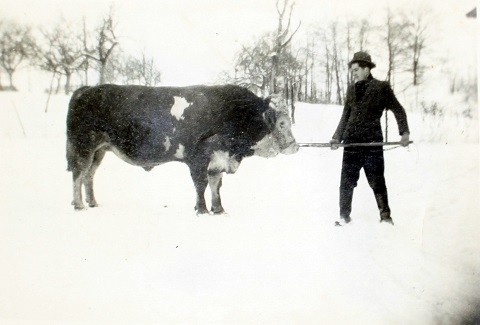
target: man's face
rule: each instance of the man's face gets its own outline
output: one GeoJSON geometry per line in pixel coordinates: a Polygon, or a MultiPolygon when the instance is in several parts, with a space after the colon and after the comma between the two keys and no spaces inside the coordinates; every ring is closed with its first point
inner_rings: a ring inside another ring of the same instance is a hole
{"type": "Polygon", "coordinates": [[[355,82],[361,81],[367,79],[370,73],[370,68],[366,67],[365,68],[361,68],[358,63],[353,63],[351,66],[351,71],[355,82]]]}

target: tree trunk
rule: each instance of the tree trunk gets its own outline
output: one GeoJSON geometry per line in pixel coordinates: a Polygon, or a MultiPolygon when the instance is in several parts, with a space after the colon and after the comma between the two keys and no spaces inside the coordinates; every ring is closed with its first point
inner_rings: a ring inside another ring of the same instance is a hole
{"type": "Polygon", "coordinates": [[[418,65],[418,61],[416,60],[414,60],[413,65],[413,85],[416,86],[418,85],[417,74],[418,65]]]}
{"type": "Polygon", "coordinates": [[[105,77],[106,71],[106,62],[101,61],[103,62],[101,62],[100,74],[100,78],[99,83],[100,85],[105,84],[106,76],[105,77]]]}
{"type": "Polygon", "coordinates": [[[305,99],[304,99],[306,103],[308,100],[308,72],[309,74],[308,67],[309,50],[309,46],[307,42],[307,54],[305,60],[305,83],[304,85],[305,99]]]}
{"type": "Polygon", "coordinates": [[[314,72],[313,74],[314,66],[314,58],[312,55],[312,58],[310,68],[310,102],[315,102],[314,87],[314,72]]]}
{"type": "Polygon", "coordinates": [[[89,61],[87,57],[85,64],[85,68],[84,72],[85,74],[85,86],[88,86],[89,84],[88,72],[89,68],[89,61]]]}
{"type": "Polygon", "coordinates": [[[66,77],[65,88],[64,90],[66,95],[68,95],[70,93],[71,85],[70,86],[71,82],[71,78],[72,74],[69,70],[69,72],[66,72],[66,77]]]}
{"type": "Polygon", "coordinates": [[[340,78],[338,66],[338,61],[336,61],[335,66],[335,72],[337,88],[337,102],[339,105],[343,105],[341,84],[340,78]]]}
{"type": "Polygon", "coordinates": [[[10,89],[11,90],[17,89],[14,87],[13,80],[13,72],[9,71],[7,71],[9,79],[10,89]]]}
{"type": "Polygon", "coordinates": [[[289,97],[289,80],[287,76],[285,76],[284,79],[285,88],[284,91],[286,102],[288,105],[289,97]]]}
{"type": "Polygon", "coordinates": [[[296,97],[297,101],[301,101],[303,100],[302,97],[301,90],[303,86],[303,83],[302,76],[299,76],[299,80],[295,88],[296,94],[295,99],[296,97]]]}
{"type": "Polygon", "coordinates": [[[57,85],[55,93],[56,94],[58,95],[60,93],[61,85],[60,80],[61,82],[61,76],[62,75],[58,74],[57,79],[57,85]]]}
{"type": "Polygon", "coordinates": [[[331,78],[330,66],[328,49],[327,48],[326,55],[326,62],[325,67],[326,71],[325,90],[325,99],[326,103],[330,103],[331,99],[331,86],[330,82],[331,78]]]}
{"type": "Polygon", "coordinates": [[[292,124],[295,124],[295,108],[294,91],[294,83],[295,82],[291,81],[291,85],[290,89],[291,93],[291,116],[292,124]]]}
{"type": "Polygon", "coordinates": [[[392,84],[392,80],[393,66],[393,57],[391,46],[391,44],[388,44],[388,54],[389,52],[388,58],[389,56],[388,63],[387,80],[388,83],[392,84]]]}
{"type": "Polygon", "coordinates": [[[276,93],[276,79],[278,67],[278,53],[276,53],[272,55],[272,66],[270,84],[270,93],[276,93]]]}

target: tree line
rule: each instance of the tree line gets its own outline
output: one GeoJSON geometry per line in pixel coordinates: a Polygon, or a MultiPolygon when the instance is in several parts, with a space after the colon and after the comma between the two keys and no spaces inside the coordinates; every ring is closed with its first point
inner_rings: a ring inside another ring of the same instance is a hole
{"type": "Polygon", "coordinates": [[[85,17],[81,23],[76,25],[61,19],[50,28],[43,27],[34,30],[30,27],[11,21],[0,21],[0,90],[17,90],[13,76],[22,66],[29,65],[52,74],[49,91],[57,93],[62,90],[67,94],[79,86],[93,84],[103,84],[109,82],[119,82],[125,84],[139,84],[155,86],[161,83],[161,73],[152,58],[143,53],[139,57],[128,55],[117,49],[121,46],[116,34],[116,22],[112,10],[105,15],[92,27],[87,26],[85,17]],[[72,85],[72,76],[76,76],[80,84],[72,85]],[[7,84],[2,78],[2,70],[7,77],[7,84]],[[94,75],[95,81],[91,80],[94,75]]]}
{"type": "Polygon", "coordinates": [[[420,85],[426,68],[422,61],[428,45],[429,29],[429,15],[427,10],[393,11],[386,6],[382,25],[376,25],[364,18],[356,18],[348,20],[333,20],[327,23],[323,22],[306,28],[300,37],[296,37],[297,29],[293,29],[290,23],[295,2],[277,0],[278,26],[276,31],[265,33],[248,45],[243,45],[236,56],[233,73],[225,73],[223,77],[225,81],[243,85],[260,94],[276,92],[278,83],[286,97],[294,100],[317,103],[328,103],[343,104],[346,89],[352,81],[348,68],[348,62],[356,51],[369,51],[375,59],[387,62],[387,69],[384,79],[403,90],[411,86],[420,85]],[[289,12],[284,14],[288,4],[289,12]]]}
{"type": "MultiPolygon", "coordinates": [[[[356,51],[368,50],[377,62],[386,63],[384,71],[375,72],[377,78],[386,80],[395,88],[401,91],[422,84],[425,71],[425,55],[431,46],[431,20],[429,8],[392,9],[388,6],[378,9],[383,12],[382,22],[373,22],[368,19],[359,17],[346,20],[342,17],[306,27],[300,23],[292,24],[295,13],[295,0],[276,0],[277,25],[269,32],[260,35],[250,43],[241,45],[235,57],[231,71],[225,72],[219,77],[220,82],[242,85],[263,96],[276,92],[282,92],[291,103],[298,101],[343,104],[346,89],[352,81],[348,69],[348,62],[356,51]]],[[[93,26],[88,26],[85,19],[77,24],[60,19],[53,27],[35,29],[12,22],[0,21],[0,89],[16,89],[14,76],[19,67],[27,64],[51,73],[49,92],[59,92],[62,88],[67,94],[80,85],[101,84],[108,82],[154,86],[161,84],[161,74],[153,58],[144,53],[139,56],[129,55],[122,51],[116,32],[117,23],[111,10],[93,26]],[[72,86],[72,76],[81,81],[72,86]]],[[[459,81],[452,79],[452,91],[458,90],[459,81]]]]}

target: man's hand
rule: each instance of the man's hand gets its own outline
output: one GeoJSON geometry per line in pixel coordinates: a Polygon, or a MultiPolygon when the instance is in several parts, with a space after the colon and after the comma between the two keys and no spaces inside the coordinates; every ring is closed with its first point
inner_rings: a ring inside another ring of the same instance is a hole
{"type": "Polygon", "coordinates": [[[330,143],[331,147],[331,150],[337,150],[339,148],[338,144],[340,143],[339,140],[335,139],[331,139],[329,143],[330,143]]]}
{"type": "Polygon", "coordinates": [[[402,134],[400,142],[403,147],[407,147],[408,146],[410,141],[409,137],[409,133],[407,132],[406,132],[402,134]]]}

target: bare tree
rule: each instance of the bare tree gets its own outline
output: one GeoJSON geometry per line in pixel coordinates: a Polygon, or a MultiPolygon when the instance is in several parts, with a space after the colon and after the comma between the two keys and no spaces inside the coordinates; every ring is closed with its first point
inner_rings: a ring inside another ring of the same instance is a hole
{"type": "Polygon", "coordinates": [[[413,85],[416,86],[418,85],[424,69],[421,67],[420,60],[426,45],[428,25],[429,23],[428,10],[425,9],[421,10],[416,10],[405,16],[408,23],[406,31],[408,39],[408,48],[410,52],[411,62],[411,70],[413,77],[413,85]]]}
{"type": "Polygon", "coordinates": [[[157,68],[156,67],[153,57],[147,58],[145,54],[146,53],[142,53],[142,57],[140,61],[140,74],[144,85],[149,86],[155,86],[160,83],[161,79],[161,74],[157,68]]]}
{"type": "Polygon", "coordinates": [[[271,58],[272,62],[271,74],[269,87],[271,92],[275,93],[277,92],[276,85],[276,80],[279,69],[279,59],[283,50],[291,41],[293,37],[301,26],[301,21],[294,32],[290,34],[291,19],[295,2],[294,0],[290,5],[288,14],[288,18],[286,26],[284,26],[285,15],[287,14],[287,8],[290,0],[283,0],[283,5],[280,5],[280,0],[276,0],[276,7],[278,15],[278,21],[277,28],[274,41],[273,53],[271,58]]]}
{"type": "MultiPolygon", "coordinates": [[[[407,36],[406,29],[408,24],[404,19],[398,20],[399,16],[393,16],[390,6],[386,8],[386,19],[385,21],[386,33],[383,38],[387,46],[388,60],[388,67],[386,79],[390,84],[393,89],[395,86],[395,82],[394,77],[396,70],[401,70],[400,67],[403,63],[402,60],[404,59],[407,48],[407,36]]],[[[385,140],[388,141],[389,131],[388,118],[388,114],[385,114],[385,140]]]]}
{"type": "Polygon", "coordinates": [[[394,88],[394,81],[393,77],[396,69],[398,69],[396,65],[401,63],[399,60],[404,56],[407,46],[406,40],[407,36],[406,32],[407,22],[403,21],[398,21],[396,17],[392,13],[390,7],[387,7],[385,26],[386,28],[386,33],[384,37],[385,42],[387,47],[388,55],[388,61],[387,80],[394,88]]]}
{"type": "Polygon", "coordinates": [[[343,90],[344,80],[342,76],[344,72],[343,61],[340,49],[341,48],[340,43],[339,27],[338,23],[334,21],[325,29],[321,30],[323,41],[325,45],[325,59],[324,63],[325,69],[325,84],[326,102],[331,102],[332,92],[333,86],[335,86],[335,101],[338,105],[343,103],[343,90]]]}
{"type": "Polygon", "coordinates": [[[295,83],[301,86],[302,91],[299,89],[295,89],[295,94],[301,95],[299,100],[314,102],[316,99],[316,88],[315,77],[316,79],[315,71],[317,60],[318,44],[316,39],[317,37],[317,32],[315,31],[309,32],[304,42],[305,47],[300,47],[297,51],[296,60],[295,64],[300,66],[302,70],[298,72],[295,78],[295,83]]]}
{"type": "Polygon", "coordinates": [[[34,45],[34,41],[29,27],[20,25],[18,23],[8,22],[1,25],[0,36],[0,65],[7,74],[9,79],[9,89],[16,90],[13,79],[14,74],[22,63],[25,63],[32,54],[34,45]]]}
{"type": "Polygon", "coordinates": [[[65,94],[71,93],[71,79],[74,73],[80,70],[84,62],[83,47],[81,38],[79,34],[76,35],[76,28],[64,20],[60,20],[51,30],[43,30],[42,35],[43,35],[42,44],[38,46],[37,54],[40,59],[39,65],[42,69],[50,72],[54,75],[61,74],[65,76],[65,83],[64,88],[65,94]]]}
{"type": "MultiPolygon", "coordinates": [[[[352,36],[354,33],[354,28],[355,24],[354,21],[349,20],[346,25],[346,41],[345,39],[347,53],[346,54],[347,59],[351,59],[350,58],[355,51],[354,46],[354,39],[353,41],[352,36]]],[[[352,81],[349,69],[344,70],[346,71],[347,88],[349,87],[352,81]]]]}
{"type": "Polygon", "coordinates": [[[327,103],[331,103],[332,88],[333,78],[332,70],[331,57],[331,52],[327,42],[327,37],[326,33],[324,33],[325,55],[325,60],[324,64],[325,70],[325,102],[327,103]]]}
{"type": "Polygon", "coordinates": [[[155,86],[161,83],[161,73],[156,66],[153,58],[148,58],[144,52],[140,58],[136,58],[131,56],[121,59],[120,58],[121,62],[114,64],[117,68],[117,73],[122,79],[122,83],[127,84],[136,84],[148,86],[155,86]]]}
{"type": "Polygon", "coordinates": [[[316,47],[315,38],[312,39],[311,51],[310,72],[310,101],[312,102],[316,102],[316,88],[314,78],[314,74],[316,58],[316,47]]]}
{"type": "Polygon", "coordinates": [[[357,32],[358,38],[358,47],[359,51],[365,51],[365,50],[368,46],[368,40],[370,33],[371,29],[371,25],[367,19],[362,19],[357,23],[358,29],[358,34],[357,32]]]}
{"type": "MultiPolygon", "coordinates": [[[[117,74],[121,79],[121,83],[126,85],[138,83],[139,75],[138,60],[132,56],[128,56],[119,60],[113,64],[117,70],[117,74]]],[[[117,61],[114,57],[112,60],[117,61]]]]}
{"type": "Polygon", "coordinates": [[[292,52],[291,46],[288,46],[282,54],[280,67],[281,71],[284,76],[283,92],[286,99],[290,104],[290,111],[291,115],[292,123],[295,123],[295,102],[301,83],[305,63],[301,60],[298,57],[300,51],[297,51],[295,55],[292,52]]]}
{"type": "Polygon", "coordinates": [[[272,36],[268,33],[258,39],[253,45],[249,46],[244,45],[241,50],[237,55],[235,63],[235,71],[234,82],[239,85],[246,87],[253,91],[262,95],[265,95],[271,76],[271,59],[270,55],[272,48],[269,41],[272,36]]]}
{"type": "Polygon", "coordinates": [[[103,18],[102,21],[98,27],[94,32],[95,44],[91,47],[86,48],[85,56],[97,62],[99,66],[99,72],[100,76],[99,80],[99,84],[104,84],[106,80],[106,69],[113,50],[118,44],[117,39],[115,33],[115,26],[113,14],[113,10],[110,10],[106,17],[103,18]]]}
{"type": "MultiPolygon", "coordinates": [[[[331,103],[332,99],[333,77],[334,70],[333,65],[333,56],[332,45],[333,43],[330,31],[326,26],[322,25],[314,28],[312,33],[313,39],[318,40],[314,43],[321,45],[315,48],[318,75],[316,75],[316,80],[322,79],[324,80],[318,83],[324,86],[319,87],[319,101],[325,103],[331,103]]],[[[311,82],[315,82],[312,76],[311,82]]],[[[311,72],[313,76],[313,69],[311,72]]]]}
{"type": "Polygon", "coordinates": [[[316,58],[315,56],[316,52],[316,48],[315,37],[309,36],[307,39],[305,48],[302,48],[300,52],[303,53],[304,57],[302,61],[303,73],[303,79],[302,77],[304,92],[304,96],[303,100],[308,101],[313,101],[314,91],[315,93],[314,86],[314,71],[316,58]]]}
{"type": "Polygon", "coordinates": [[[95,54],[95,49],[89,46],[91,36],[92,36],[90,32],[88,31],[87,26],[86,17],[83,17],[82,22],[82,31],[83,31],[82,35],[83,53],[85,57],[83,61],[82,68],[84,75],[84,83],[85,85],[89,85],[89,76],[90,64],[91,56],[95,54]]]}
{"type": "Polygon", "coordinates": [[[342,105],[343,103],[343,80],[341,77],[342,73],[341,72],[342,62],[339,48],[338,44],[338,40],[337,25],[332,23],[333,53],[333,66],[335,74],[336,86],[336,93],[337,91],[336,100],[337,104],[342,105]]]}

